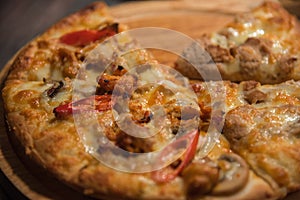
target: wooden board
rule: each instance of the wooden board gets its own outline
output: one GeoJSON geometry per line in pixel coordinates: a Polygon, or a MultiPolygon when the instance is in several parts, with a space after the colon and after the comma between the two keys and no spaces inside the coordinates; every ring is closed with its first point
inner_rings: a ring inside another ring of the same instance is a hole
{"type": "MultiPolygon", "coordinates": [[[[216,0],[212,1],[202,0],[189,0],[187,1],[163,1],[161,2],[155,1],[133,2],[119,5],[111,8],[112,15],[120,22],[126,24],[131,28],[144,27],[162,27],[172,29],[186,34],[191,37],[195,38],[206,32],[211,32],[219,29],[232,19],[235,14],[247,11],[261,3],[263,0],[251,0],[247,1],[233,0],[216,0]]],[[[0,122],[0,165],[1,169],[14,186],[27,197],[31,199],[90,199],[73,190],[51,177],[45,176],[43,171],[31,163],[20,159],[14,152],[8,137],[3,115],[1,115],[0,122]]],[[[8,71],[10,64],[9,62],[0,73],[0,80],[2,85],[8,71]]],[[[168,63],[173,60],[166,55],[153,52],[163,62],[168,63]]],[[[287,199],[292,200],[300,199],[300,193],[296,193],[289,196],[287,199]]],[[[3,112],[3,103],[1,98],[0,103],[1,114],[3,112]]],[[[19,144],[13,144],[17,147],[19,144]]]]}

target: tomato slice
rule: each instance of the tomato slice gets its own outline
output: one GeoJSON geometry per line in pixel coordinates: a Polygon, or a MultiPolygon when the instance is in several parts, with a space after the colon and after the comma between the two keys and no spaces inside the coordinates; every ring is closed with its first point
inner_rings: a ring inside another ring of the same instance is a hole
{"type": "Polygon", "coordinates": [[[188,147],[183,155],[179,161],[181,161],[180,163],[175,169],[170,166],[168,166],[159,170],[155,171],[153,171],[151,175],[153,180],[159,183],[165,183],[170,181],[176,178],[191,161],[194,157],[196,153],[197,149],[198,139],[199,141],[199,135],[200,135],[198,130],[194,130],[189,133],[186,134],[165,148],[160,157],[160,160],[164,158],[166,154],[168,154],[176,148],[179,148],[181,143],[185,141],[189,142],[188,143],[188,147]]]}
{"type": "Polygon", "coordinates": [[[74,46],[84,46],[101,39],[115,35],[118,31],[118,27],[117,24],[112,24],[100,30],[82,30],[69,33],[66,34],[60,37],[60,42],[66,44],[74,46]]]}

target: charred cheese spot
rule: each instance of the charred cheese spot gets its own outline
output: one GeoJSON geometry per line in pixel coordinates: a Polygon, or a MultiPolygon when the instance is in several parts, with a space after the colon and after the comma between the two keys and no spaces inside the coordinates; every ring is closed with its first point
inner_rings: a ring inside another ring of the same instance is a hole
{"type": "Polygon", "coordinates": [[[28,90],[23,90],[18,92],[13,98],[14,102],[24,104],[34,96],[37,96],[38,92],[34,90],[30,90],[30,89],[28,90]]]}
{"type": "Polygon", "coordinates": [[[37,98],[32,98],[30,102],[31,107],[35,109],[38,109],[40,106],[40,100],[37,96],[37,98]]]}

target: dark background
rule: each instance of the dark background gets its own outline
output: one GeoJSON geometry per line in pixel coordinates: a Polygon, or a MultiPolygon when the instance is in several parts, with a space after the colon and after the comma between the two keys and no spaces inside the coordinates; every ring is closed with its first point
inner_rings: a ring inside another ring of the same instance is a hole
{"type": "MultiPolygon", "coordinates": [[[[49,27],[60,19],[70,14],[95,1],[96,0],[0,0],[0,67],[2,69],[7,61],[23,46],[32,39],[43,32],[49,27]]],[[[21,199],[26,199],[8,180],[0,170],[0,200],[21,199]]],[[[125,2],[125,0],[102,0],[110,6],[125,2]]]]}
{"type": "MultiPolygon", "coordinates": [[[[1,69],[5,64],[19,49],[36,36],[43,32],[54,23],[63,17],[68,15],[97,0],[0,0],[0,49],[1,47],[0,56],[0,63],[1,69]]],[[[101,0],[110,5],[115,5],[119,3],[125,2],[125,0],[101,0]]]]}

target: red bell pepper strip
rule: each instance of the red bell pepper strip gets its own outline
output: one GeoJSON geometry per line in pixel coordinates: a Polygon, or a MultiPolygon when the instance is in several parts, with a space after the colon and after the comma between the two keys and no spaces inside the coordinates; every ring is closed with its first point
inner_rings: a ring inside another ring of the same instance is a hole
{"type": "Polygon", "coordinates": [[[114,25],[110,25],[100,30],[82,30],[69,33],[66,34],[60,37],[60,42],[66,44],[74,46],[84,46],[101,39],[115,35],[119,31],[116,29],[118,29],[116,24],[112,24],[114,25]]]}
{"type": "Polygon", "coordinates": [[[72,114],[77,114],[77,113],[93,111],[97,111],[99,112],[108,110],[112,108],[112,106],[111,95],[95,95],[93,96],[78,100],[79,101],[72,102],[58,106],[59,107],[54,108],[53,112],[57,118],[63,118],[72,114]]]}
{"type": "Polygon", "coordinates": [[[155,171],[153,171],[151,175],[153,180],[159,183],[165,183],[170,181],[176,178],[191,161],[194,157],[196,153],[198,141],[199,139],[199,134],[198,130],[195,130],[183,136],[168,146],[166,148],[162,153],[163,155],[159,158],[163,158],[165,154],[170,153],[170,151],[174,150],[174,148],[179,148],[180,144],[181,143],[186,140],[188,143],[188,147],[185,152],[181,158],[181,162],[180,163],[175,169],[170,166],[168,166],[159,170],[155,171]]]}

